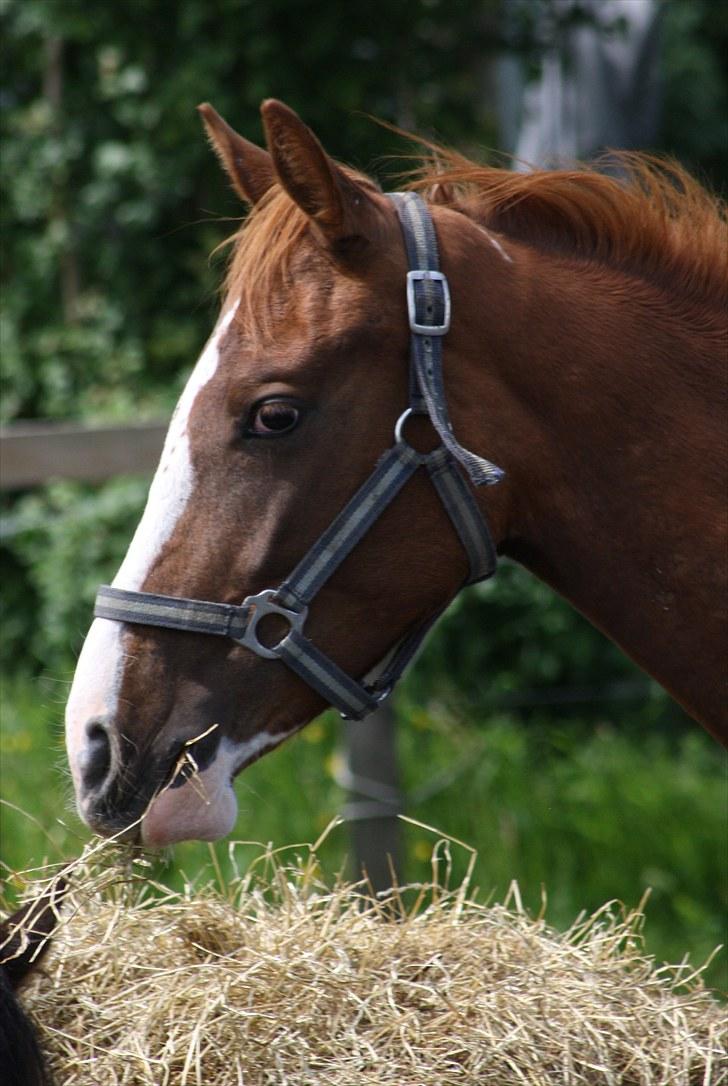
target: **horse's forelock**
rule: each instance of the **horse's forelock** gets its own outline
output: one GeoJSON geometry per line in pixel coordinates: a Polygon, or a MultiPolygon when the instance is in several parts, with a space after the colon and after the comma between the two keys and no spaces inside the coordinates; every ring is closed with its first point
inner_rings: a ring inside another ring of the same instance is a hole
{"type": "MultiPolygon", "coordinates": [[[[282,289],[292,284],[291,263],[309,226],[309,218],[281,186],[276,182],[250,210],[240,227],[223,245],[231,246],[231,254],[223,287],[224,294],[230,301],[239,303],[236,323],[247,331],[257,333],[264,338],[270,333],[282,289]]],[[[375,192],[380,191],[377,184],[360,172],[345,166],[340,166],[343,173],[365,188],[375,192]]]]}
{"type": "Polygon", "coordinates": [[[251,210],[239,229],[230,240],[232,251],[224,288],[228,297],[238,302],[237,323],[247,329],[257,329],[264,332],[270,327],[273,311],[273,301],[289,277],[291,257],[307,227],[307,218],[303,212],[277,183],[251,210]]]}

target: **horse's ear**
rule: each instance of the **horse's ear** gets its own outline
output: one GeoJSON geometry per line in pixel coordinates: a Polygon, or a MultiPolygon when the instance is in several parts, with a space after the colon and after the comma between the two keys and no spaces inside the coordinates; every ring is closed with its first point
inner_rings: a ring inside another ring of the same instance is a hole
{"type": "Polygon", "coordinates": [[[209,103],[203,103],[197,107],[212,145],[232,183],[235,190],[242,199],[251,204],[256,204],[268,190],[276,179],[270,154],[236,133],[209,103]]]}
{"type": "Polygon", "coordinates": [[[374,201],[366,189],[345,173],[327,154],[314,134],[289,107],[273,98],[262,103],[261,111],[267,141],[276,174],[282,186],[310,219],[321,240],[331,251],[343,253],[358,242],[366,241],[372,229],[377,212],[374,201]]]}

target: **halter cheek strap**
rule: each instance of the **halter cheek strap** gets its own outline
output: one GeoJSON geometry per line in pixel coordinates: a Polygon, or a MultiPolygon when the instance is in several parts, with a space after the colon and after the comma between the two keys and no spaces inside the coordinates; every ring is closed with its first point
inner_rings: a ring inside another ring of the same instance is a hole
{"type": "Polygon", "coordinates": [[[504,475],[502,469],[462,447],[454,437],[446,403],[442,367],[442,337],[449,331],[451,319],[451,302],[448,281],[439,269],[439,251],[433,221],[419,194],[410,192],[390,194],[396,207],[401,225],[410,269],[407,274],[407,304],[411,332],[410,405],[413,413],[428,415],[447,451],[463,465],[474,486],[498,483],[504,475]]]}
{"type": "Polygon", "coordinates": [[[447,280],[439,270],[439,255],[434,227],[426,205],[416,193],[390,194],[398,213],[410,267],[407,277],[407,307],[411,333],[410,404],[396,424],[394,445],[384,454],[372,473],[280,587],[248,597],[238,606],[100,586],[93,611],[98,618],[229,637],[263,658],[281,660],[348,719],[363,719],[387,697],[441,612],[436,613],[397,642],[370,675],[362,681],[352,678],[307,638],[303,632],[308,609],[315,596],[417,470],[425,468],[468,557],[469,572],[465,585],[484,579],[495,572],[496,554],[490,533],[458,465],[462,465],[473,485],[492,484],[502,479],[503,470],[462,447],[454,437],[446,405],[442,372],[442,339],[450,325],[450,298],[447,280]],[[403,430],[409,415],[426,415],[443,442],[430,453],[419,453],[407,443],[403,430]],[[257,635],[258,623],[267,614],[277,614],[287,621],[289,628],[283,639],[273,646],[262,644],[257,635]]]}

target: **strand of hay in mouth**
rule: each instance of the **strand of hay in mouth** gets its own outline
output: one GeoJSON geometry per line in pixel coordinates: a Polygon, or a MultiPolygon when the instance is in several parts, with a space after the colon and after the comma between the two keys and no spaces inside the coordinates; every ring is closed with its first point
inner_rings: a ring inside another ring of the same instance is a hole
{"type": "Polygon", "coordinates": [[[515,886],[507,904],[484,906],[469,898],[465,885],[453,892],[436,885],[407,888],[379,902],[363,900],[361,890],[341,882],[329,889],[320,880],[314,853],[292,864],[274,853],[222,890],[213,886],[155,897],[133,861],[111,863],[98,849],[77,863],[62,920],[45,965],[23,998],[61,1086],[410,1086],[717,1086],[728,1081],[728,1052],[724,1011],[686,966],[657,968],[641,951],[641,916],[611,903],[562,934],[525,914],[515,886]]]}

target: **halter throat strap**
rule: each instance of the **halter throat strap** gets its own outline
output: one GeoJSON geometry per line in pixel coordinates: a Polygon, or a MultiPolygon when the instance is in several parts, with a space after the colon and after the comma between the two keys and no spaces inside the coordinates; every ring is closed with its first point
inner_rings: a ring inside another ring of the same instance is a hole
{"type": "Polygon", "coordinates": [[[282,584],[246,598],[240,606],[100,586],[94,608],[95,617],[133,624],[148,625],[230,638],[263,658],[280,660],[348,718],[363,719],[388,696],[441,612],[436,613],[397,642],[375,670],[376,677],[360,680],[352,678],[303,634],[309,607],[315,596],[417,470],[425,468],[468,558],[469,572],[464,584],[482,580],[495,573],[496,553],[488,527],[461,472],[460,464],[474,486],[495,484],[503,477],[502,469],[462,447],[454,437],[446,403],[442,371],[442,338],[450,327],[451,303],[447,278],[441,273],[434,225],[424,201],[416,193],[395,193],[390,196],[398,213],[408,258],[407,307],[411,334],[410,403],[395,426],[395,443],[382,457],[369,477],[282,584]],[[433,451],[421,454],[407,443],[403,430],[409,415],[427,415],[443,443],[433,451]],[[259,640],[257,630],[260,620],[273,613],[288,621],[289,631],[276,645],[267,645],[259,640]]]}

